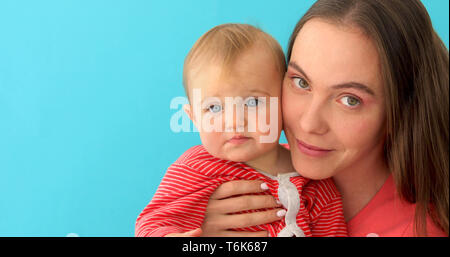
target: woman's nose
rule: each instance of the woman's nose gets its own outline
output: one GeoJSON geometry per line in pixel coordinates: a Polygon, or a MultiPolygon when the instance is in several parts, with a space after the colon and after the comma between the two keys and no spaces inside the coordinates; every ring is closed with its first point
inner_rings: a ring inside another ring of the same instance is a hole
{"type": "Polygon", "coordinates": [[[314,134],[321,135],[327,133],[328,129],[327,123],[325,119],[325,115],[326,109],[325,111],[321,103],[311,101],[306,105],[302,107],[303,111],[301,111],[300,122],[300,126],[303,131],[310,134],[314,134]]]}

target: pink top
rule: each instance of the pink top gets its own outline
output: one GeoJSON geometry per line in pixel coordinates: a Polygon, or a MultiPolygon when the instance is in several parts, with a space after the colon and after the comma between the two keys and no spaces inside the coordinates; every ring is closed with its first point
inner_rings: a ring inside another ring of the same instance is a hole
{"type": "MultiPolygon", "coordinates": [[[[360,212],[347,223],[349,236],[356,237],[410,237],[414,236],[414,223],[415,205],[401,200],[397,194],[392,175],[391,174],[380,190],[360,212]]],[[[427,230],[428,236],[436,237],[447,236],[444,231],[440,230],[432,221],[430,217],[427,217],[427,230]]]]}

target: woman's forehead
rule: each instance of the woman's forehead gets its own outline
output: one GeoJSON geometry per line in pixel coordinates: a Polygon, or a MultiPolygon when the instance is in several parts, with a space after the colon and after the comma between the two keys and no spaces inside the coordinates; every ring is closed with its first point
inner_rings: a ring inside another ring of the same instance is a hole
{"type": "Polygon", "coordinates": [[[347,27],[343,25],[336,25],[329,22],[318,19],[314,19],[307,22],[298,34],[293,46],[290,62],[294,63],[302,68],[312,83],[328,84],[332,85],[352,81],[376,86],[381,84],[381,74],[378,53],[375,46],[370,38],[369,38],[357,28],[347,27]]]}

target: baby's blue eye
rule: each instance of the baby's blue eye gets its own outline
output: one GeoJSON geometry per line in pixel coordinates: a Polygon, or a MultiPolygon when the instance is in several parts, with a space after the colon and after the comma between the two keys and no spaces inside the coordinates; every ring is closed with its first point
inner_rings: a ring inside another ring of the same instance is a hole
{"type": "Polygon", "coordinates": [[[222,109],[223,108],[219,105],[210,105],[208,108],[209,111],[213,113],[217,113],[221,111],[222,109]]]}
{"type": "Polygon", "coordinates": [[[255,107],[257,106],[259,102],[257,98],[252,98],[254,97],[250,98],[249,98],[246,103],[247,106],[250,107],[255,107]]]}

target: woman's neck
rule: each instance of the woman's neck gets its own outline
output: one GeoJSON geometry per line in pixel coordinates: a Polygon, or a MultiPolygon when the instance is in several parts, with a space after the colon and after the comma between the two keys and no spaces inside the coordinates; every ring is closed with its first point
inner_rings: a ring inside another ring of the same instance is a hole
{"type": "Polygon", "coordinates": [[[335,183],[342,196],[344,215],[346,222],[350,220],[356,215],[365,207],[381,188],[384,184],[390,173],[386,164],[382,157],[371,160],[366,159],[362,162],[351,167],[351,169],[341,171],[333,177],[335,183]]]}

